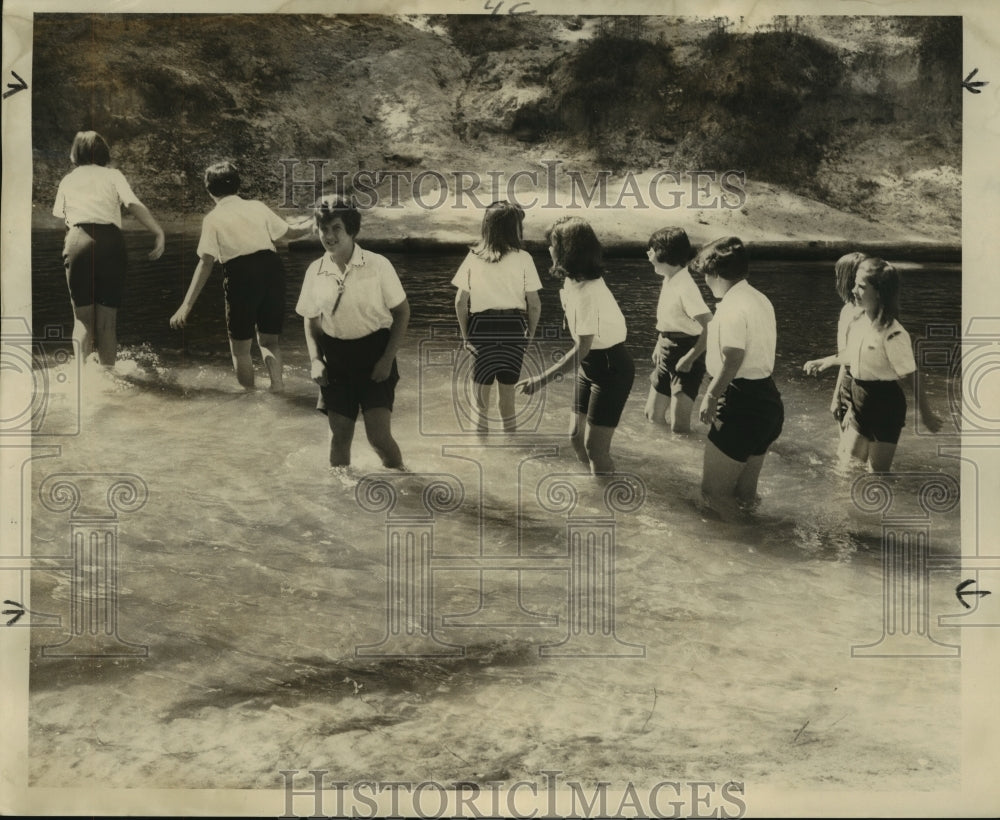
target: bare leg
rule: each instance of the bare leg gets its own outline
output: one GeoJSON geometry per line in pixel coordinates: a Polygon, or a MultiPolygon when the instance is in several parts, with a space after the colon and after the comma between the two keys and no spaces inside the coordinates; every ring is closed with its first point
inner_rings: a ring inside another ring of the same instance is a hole
{"type": "Polygon", "coordinates": [[[746,465],[723,454],[711,441],[707,441],[705,449],[701,490],[704,502],[727,521],[745,521],[746,517],[737,502],[736,488],[746,465]]]}
{"type": "Polygon", "coordinates": [[[115,366],[117,351],[117,335],[116,331],[117,317],[117,308],[100,305],[95,305],[95,342],[100,362],[103,366],[111,367],[115,366]]]}
{"type": "Polygon", "coordinates": [[[355,427],[355,421],[341,415],[328,410],[327,416],[332,435],[330,449],[330,467],[349,466],[351,457],[351,448],[355,427]]]}
{"type": "Polygon", "coordinates": [[[512,433],[516,431],[516,420],[515,403],[516,397],[514,385],[508,384],[498,383],[498,405],[503,427],[505,433],[512,433]]]}
{"type": "Polygon", "coordinates": [[[258,343],[260,347],[262,358],[270,377],[270,391],[275,392],[280,392],[284,390],[282,363],[282,357],[278,334],[272,334],[258,333],[258,343]]]}
{"type": "Polygon", "coordinates": [[[861,434],[854,425],[849,423],[843,428],[838,449],[839,469],[846,469],[853,459],[863,464],[869,460],[869,449],[871,442],[861,434]]]}
{"type": "Polygon", "coordinates": [[[230,345],[233,363],[239,383],[248,390],[254,388],[254,373],[251,352],[252,339],[242,340],[235,340],[230,337],[230,345]]]}
{"type": "Polygon", "coordinates": [[[671,398],[658,392],[651,386],[648,393],[644,411],[645,416],[648,421],[660,425],[667,425],[666,414],[671,398]]]}
{"type": "Polygon", "coordinates": [[[869,461],[873,472],[890,472],[897,444],[884,442],[871,442],[868,453],[869,461]]]}
{"type": "Polygon", "coordinates": [[[735,491],[738,501],[747,508],[752,508],[758,502],[757,490],[759,478],[766,454],[756,456],[749,456],[737,480],[735,491]]]}
{"type": "Polygon", "coordinates": [[[590,459],[584,441],[584,437],[587,424],[586,415],[574,412],[571,416],[569,432],[570,438],[570,442],[579,460],[590,468],[590,459]]]}
{"type": "Polygon", "coordinates": [[[79,307],[73,306],[75,320],[73,331],[73,339],[76,341],[81,359],[85,361],[94,352],[95,336],[95,308],[92,304],[79,307]]]}
{"type": "Polygon", "coordinates": [[[684,393],[679,390],[673,394],[670,415],[672,432],[683,434],[689,433],[691,428],[691,416],[693,408],[693,400],[684,393]]]}
{"type": "Polygon", "coordinates": [[[491,384],[481,384],[475,381],[473,384],[476,418],[476,423],[477,433],[489,433],[488,412],[491,384]]]}
{"type": "Polygon", "coordinates": [[[386,408],[373,408],[364,412],[364,421],[367,438],[370,444],[380,458],[385,467],[399,470],[403,465],[401,453],[397,443],[391,434],[391,411],[386,408]]]}
{"type": "Polygon", "coordinates": [[[614,473],[615,468],[613,460],[610,454],[610,443],[615,431],[614,427],[595,425],[588,425],[586,436],[586,449],[593,475],[606,475],[614,473]]]}

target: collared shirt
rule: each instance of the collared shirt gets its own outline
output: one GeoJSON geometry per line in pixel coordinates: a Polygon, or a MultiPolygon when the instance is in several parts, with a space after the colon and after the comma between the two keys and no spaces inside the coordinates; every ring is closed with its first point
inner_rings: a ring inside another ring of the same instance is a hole
{"type": "Polygon", "coordinates": [[[774,367],[776,343],[776,323],[773,307],[769,300],[744,279],[733,285],[718,304],[715,315],[709,325],[707,341],[706,362],[708,372],[714,377],[721,373],[723,363],[722,348],[744,349],[744,358],[735,378],[760,379],[770,376],[774,367]]]}
{"type": "Polygon", "coordinates": [[[234,258],[265,250],[275,250],[274,241],[282,237],[289,230],[289,225],[262,202],[255,200],[246,200],[234,194],[220,198],[213,210],[203,218],[201,237],[197,249],[198,256],[209,255],[223,264],[234,258]]]}
{"type": "Polygon", "coordinates": [[[64,219],[67,226],[90,223],[114,225],[121,229],[121,209],[140,202],[120,170],[93,164],[77,166],[60,181],[52,213],[56,216],[64,219]]]}
{"type": "Polygon", "coordinates": [[[305,318],[319,318],[321,328],[327,335],[341,339],[357,339],[393,325],[391,309],[399,306],[406,298],[406,294],[392,265],[384,256],[364,250],[356,243],[351,257],[343,273],[328,253],[312,263],[306,272],[295,311],[305,318]]]}
{"type": "Polygon", "coordinates": [[[696,336],[701,334],[702,326],[694,317],[712,313],[705,302],[697,285],[685,267],[668,278],[664,278],[659,297],[656,314],[656,329],[661,332],[681,332],[696,336]]]}
{"type": "Polygon", "coordinates": [[[626,340],[627,332],[625,319],[613,295],[602,277],[592,280],[576,281],[567,277],[560,292],[560,299],[565,313],[567,326],[574,340],[579,340],[580,336],[593,335],[592,349],[596,350],[609,348],[626,340]]]}
{"type": "Polygon", "coordinates": [[[453,286],[470,293],[470,312],[475,313],[487,310],[513,309],[526,310],[525,293],[541,290],[542,285],[534,263],[529,253],[523,250],[514,250],[508,252],[496,262],[489,262],[470,251],[451,282],[453,286]]]}
{"type": "Polygon", "coordinates": [[[856,305],[852,302],[846,302],[841,311],[838,322],[837,339],[837,347],[838,355],[842,355],[846,349],[847,335],[848,328],[854,320],[864,313],[864,309],[856,305]]]}
{"type": "Polygon", "coordinates": [[[848,327],[845,352],[846,362],[850,367],[853,378],[864,381],[894,381],[915,372],[916,366],[910,336],[897,320],[887,328],[872,322],[863,311],[848,327]]]}

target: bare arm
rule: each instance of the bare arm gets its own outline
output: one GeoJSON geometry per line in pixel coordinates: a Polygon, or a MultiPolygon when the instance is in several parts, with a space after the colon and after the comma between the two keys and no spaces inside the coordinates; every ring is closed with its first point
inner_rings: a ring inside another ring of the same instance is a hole
{"type": "Polygon", "coordinates": [[[699,415],[702,422],[711,425],[717,417],[718,405],[719,400],[735,377],[745,357],[745,350],[741,348],[723,347],[721,352],[723,363],[721,370],[711,381],[702,402],[699,415]]]}
{"type": "Polygon", "coordinates": [[[390,376],[392,363],[403,341],[408,325],[410,314],[408,300],[404,299],[400,304],[390,309],[393,318],[386,350],[374,366],[371,377],[374,382],[383,382],[390,376]]]}
{"type": "Polygon", "coordinates": [[[163,254],[165,246],[165,237],[163,231],[148,209],[142,203],[134,202],[127,206],[126,210],[134,217],[155,236],[155,242],[153,250],[150,252],[148,257],[151,261],[157,259],[163,254]]]}
{"type": "Polygon", "coordinates": [[[571,349],[561,358],[540,375],[519,381],[516,386],[523,393],[527,395],[533,394],[550,381],[558,374],[568,369],[575,368],[582,359],[591,351],[594,335],[582,335],[576,341],[571,349]]]}
{"type": "Polygon", "coordinates": [[[456,293],[455,302],[455,310],[463,345],[469,345],[468,327],[470,296],[469,292],[459,288],[456,293]]]}
{"type": "Polygon", "coordinates": [[[315,220],[311,217],[306,217],[294,222],[290,220],[285,220],[289,226],[287,232],[277,241],[293,241],[316,233],[315,220]]]}
{"type": "Polygon", "coordinates": [[[535,333],[541,313],[541,302],[540,297],[537,291],[527,291],[525,295],[527,310],[527,328],[526,337],[529,341],[534,338],[535,333]]]}
{"type": "Polygon", "coordinates": [[[840,395],[846,374],[846,369],[844,365],[840,365],[831,403],[831,412],[835,419],[840,423],[843,419],[843,411],[840,402],[840,395]]]}
{"type": "Polygon", "coordinates": [[[819,359],[809,360],[804,364],[803,369],[808,375],[816,375],[834,366],[843,366],[845,363],[838,354],[833,354],[819,359]]]}
{"type": "Polygon", "coordinates": [[[702,329],[697,341],[690,351],[678,360],[677,367],[677,372],[689,372],[693,364],[700,355],[706,350],[707,344],[707,328],[712,319],[712,313],[703,313],[693,318],[701,324],[702,329]]]}
{"type": "Polygon", "coordinates": [[[915,398],[921,419],[928,430],[934,434],[942,428],[942,421],[932,409],[924,388],[924,380],[920,379],[915,371],[912,375],[899,380],[900,386],[905,390],[909,387],[915,395],[915,398]]]}
{"type": "Polygon", "coordinates": [[[304,332],[307,351],[309,355],[311,372],[310,377],[320,386],[327,386],[327,380],[326,367],[318,340],[323,336],[319,317],[313,317],[304,319],[304,332]]]}
{"type": "Polygon", "coordinates": [[[196,268],[187,292],[181,306],[170,319],[170,324],[173,329],[183,328],[194,305],[213,269],[215,260],[211,255],[202,254],[196,268]]]}

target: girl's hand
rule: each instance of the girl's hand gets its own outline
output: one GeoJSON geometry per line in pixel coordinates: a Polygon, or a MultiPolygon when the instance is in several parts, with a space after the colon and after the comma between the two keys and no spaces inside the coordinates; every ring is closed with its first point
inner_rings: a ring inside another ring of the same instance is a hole
{"type": "Polygon", "coordinates": [[[658,337],[652,356],[652,361],[655,365],[660,366],[663,358],[669,348],[676,346],[672,341],[663,337],[658,337]]]}
{"type": "Polygon", "coordinates": [[[709,425],[713,424],[718,415],[718,397],[714,396],[710,393],[706,393],[703,400],[699,413],[699,417],[702,422],[709,425]]]}
{"type": "Polygon", "coordinates": [[[525,395],[532,395],[542,388],[543,385],[542,380],[538,377],[532,377],[518,382],[515,387],[519,392],[525,395]]]}
{"type": "Polygon", "coordinates": [[[153,250],[148,255],[148,260],[155,260],[161,257],[165,249],[165,235],[161,232],[156,237],[153,250]]]}
{"type": "Polygon", "coordinates": [[[297,220],[287,219],[286,221],[291,228],[297,231],[307,231],[306,235],[310,235],[317,233],[315,221],[312,217],[303,217],[297,220]]]}
{"type": "Polygon", "coordinates": [[[383,357],[376,362],[373,368],[370,378],[377,383],[385,382],[389,377],[391,373],[392,363],[393,359],[387,359],[383,357]]]}
{"type": "Polygon", "coordinates": [[[328,384],[326,367],[324,362],[320,360],[313,360],[311,364],[311,379],[321,387],[327,386],[328,384]]]}
{"type": "Polygon", "coordinates": [[[182,305],[169,320],[170,325],[172,329],[179,329],[184,327],[190,312],[190,307],[186,305],[182,305]]]}
{"type": "Polygon", "coordinates": [[[472,344],[467,340],[463,342],[462,349],[469,353],[474,357],[478,355],[478,349],[472,344]]]}
{"type": "Polygon", "coordinates": [[[941,428],[943,424],[942,420],[933,411],[926,409],[921,412],[921,417],[925,427],[932,433],[937,433],[941,428]]]}
{"type": "Polygon", "coordinates": [[[821,359],[811,360],[807,361],[803,366],[803,370],[810,375],[816,375],[837,364],[838,364],[836,356],[828,356],[821,359]]]}
{"type": "Polygon", "coordinates": [[[842,422],[846,414],[846,408],[839,400],[836,396],[831,403],[830,410],[832,416],[838,423],[842,422]]]}

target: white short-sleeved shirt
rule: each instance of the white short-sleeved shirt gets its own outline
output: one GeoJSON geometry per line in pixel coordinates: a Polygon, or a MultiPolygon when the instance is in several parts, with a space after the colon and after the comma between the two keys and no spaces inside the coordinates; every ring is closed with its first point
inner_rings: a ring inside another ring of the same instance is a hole
{"type": "Polygon", "coordinates": [[[393,321],[391,309],[399,306],[407,297],[392,264],[384,256],[364,250],[355,243],[353,253],[343,274],[328,253],[312,263],[306,271],[296,309],[297,313],[306,318],[319,318],[322,330],[328,335],[340,339],[357,339],[391,326],[393,321]],[[342,297],[338,305],[337,300],[341,281],[344,287],[342,297]]]}
{"type": "Polygon", "coordinates": [[[864,309],[856,305],[852,302],[846,302],[841,310],[838,322],[837,339],[837,347],[838,355],[842,355],[846,349],[847,333],[848,328],[857,317],[864,313],[864,309]]]}
{"type": "Polygon", "coordinates": [[[627,330],[624,316],[603,277],[592,280],[576,281],[566,277],[560,292],[560,298],[565,314],[567,326],[574,340],[578,340],[580,336],[593,335],[592,349],[607,349],[626,340],[627,330]]]}
{"type": "Polygon", "coordinates": [[[894,381],[915,372],[916,366],[910,336],[898,321],[894,320],[887,328],[873,322],[863,313],[848,327],[845,354],[846,362],[850,367],[853,378],[864,381],[894,381]]]}
{"type": "Polygon", "coordinates": [[[707,340],[706,361],[708,372],[714,377],[721,373],[723,363],[722,350],[727,347],[744,350],[744,359],[735,377],[749,379],[762,379],[770,376],[774,367],[776,344],[776,322],[772,304],[763,294],[754,288],[745,279],[738,282],[729,289],[717,306],[715,315],[709,325],[707,340]]]}
{"type": "Polygon", "coordinates": [[[52,213],[63,219],[69,227],[85,223],[108,224],[121,228],[121,208],[140,203],[121,170],[93,164],[87,164],[75,168],[60,181],[52,213]]]}
{"type": "Polygon", "coordinates": [[[450,283],[457,288],[470,293],[470,313],[476,313],[487,310],[517,309],[526,310],[525,293],[539,291],[542,286],[536,267],[529,253],[523,250],[512,250],[495,262],[489,262],[470,251],[450,283]]]}
{"type": "Polygon", "coordinates": [[[234,194],[221,198],[213,209],[203,218],[202,231],[197,250],[198,256],[209,255],[224,264],[234,258],[266,250],[275,250],[274,241],[284,236],[290,226],[262,202],[255,200],[246,200],[234,194]]]}
{"type": "Polygon", "coordinates": [[[664,279],[659,296],[656,314],[656,329],[661,332],[680,332],[692,335],[701,335],[702,326],[694,317],[711,312],[705,302],[697,285],[686,268],[677,271],[673,276],[664,279]]]}

